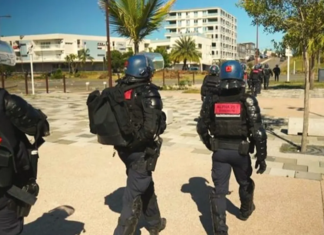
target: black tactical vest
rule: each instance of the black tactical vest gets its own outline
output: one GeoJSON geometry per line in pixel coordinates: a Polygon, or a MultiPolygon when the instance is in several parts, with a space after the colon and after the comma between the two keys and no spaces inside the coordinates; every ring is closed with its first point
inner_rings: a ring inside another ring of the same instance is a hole
{"type": "Polygon", "coordinates": [[[211,125],[211,131],[215,138],[224,139],[240,139],[244,140],[247,138],[248,134],[247,120],[247,116],[242,97],[243,97],[240,93],[239,95],[227,96],[218,96],[213,108],[214,121],[211,125]]]}

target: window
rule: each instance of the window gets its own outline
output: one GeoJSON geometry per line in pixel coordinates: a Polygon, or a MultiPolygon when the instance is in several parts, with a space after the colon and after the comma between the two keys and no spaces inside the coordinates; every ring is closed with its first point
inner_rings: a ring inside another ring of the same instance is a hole
{"type": "Polygon", "coordinates": [[[50,48],[50,44],[52,43],[48,42],[42,42],[41,41],[40,46],[42,49],[50,48]]]}
{"type": "Polygon", "coordinates": [[[77,42],[78,46],[80,43],[80,39],[78,39],[77,42]]]}
{"type": "Polygon", "coordinates": [[[97,54],[98,57],[104,57],[106,55],[104,54],[97,54]]]}
{"type": "Polygon", "coordinates": [[[197,24],[198,22],[198,20],[194,20],[194,23],[197,24]]]}
{"type": "Polygon", "coordinates": [[[21,55],[21,57],[27,57],[29,55],[21,55]]]}
{"type": "Polygon", "coordinates": [[[66,45],[72,45],[74,43],[69,42],[65,42],[66,45]]]}
{"type": "Polygon", "coordinates": [[[181,13],[178,13],[178,16],[181,16],[181,13]]]}

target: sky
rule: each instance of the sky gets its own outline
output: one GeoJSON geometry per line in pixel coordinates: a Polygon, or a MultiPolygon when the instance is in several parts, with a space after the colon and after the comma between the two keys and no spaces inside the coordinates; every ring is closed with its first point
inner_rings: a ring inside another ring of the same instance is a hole
{"type": "MultiPolygon", "coordinates": [[[[87,35],[106,36],[105,17],[103,11],[99,9],[98,0],[0,0],[0,16],[7,15],[11,15],[11,18],[0,18],[0,35],[7,36],[42,34],[61,33],[87,35]]],[[[238,36],[237,43],[250,42],[256,42],[256,27],[251,24],[252,20],[243,9],[238,8],[235,4],[238,0],[181,0],[177,0],[172,9],[174,10],[209,7],[220,7],[237,18],[238,24],[238,36]]],[[[281,33],[273,34],[269,34],[265,33],[262,26],[259,29],[259,49],[273,48],[272,40],[281,41],[282,37],[281,33]]],[[[163,39],[165,31],[163,27],[160,30],[153,33],[147,38],[152,39],[163,39]]],[[[111,36],[119,36],[115,33],[111,32],[111,36]]]]}

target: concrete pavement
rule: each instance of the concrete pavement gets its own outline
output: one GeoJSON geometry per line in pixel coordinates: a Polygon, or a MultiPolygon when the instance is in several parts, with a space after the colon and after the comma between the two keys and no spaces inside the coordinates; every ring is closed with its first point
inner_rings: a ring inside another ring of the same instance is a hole
{"type": "MultiPolygon", "coordinates": [[[[34,106],[42,109],[49,118],[52,133],[45,144],[40,150],[39,171],[39,182],[41,189],[38,201],[26,221],[27,226],[23,235],[57,235],[87,234],[94,235],[112,234],[121,209],[121,198],[126,179],[124,166],[117,157],[112,157],[113,151],[112,147],[99,145],[95,136],[89,133],[86,104],[87,93],[73,94],[54,93],[49,95],[45,94],[27,98],[34,106]],[[61,210],[48,211],[61,206],[61,210]]],[[[299,98],[283,98],[281,94],[288,92],[283,91],[277,92],[277,98],[267,96],[264,91],[258,99],[265,119],[276,135],[268,133],[268,168],[265,174],[253,176],[256,183],[255,203],[257,210],[247,222],[241,222],[235,218],[239,208],[238,187],[232,175],[230,190],[234,192],[228,196],[228,224],[230,228],[230,234],[240,235],[251,234],[299,234],[320,235],[324,234],[323,211],[323,188],[324,159],[323,154],[314,155],[312,151],[307,155],[280,153],[279,148],[284,143],[288,143],[285,139],[298,143],[300,139],[292,139],[280,131],[286,128],[286,118],[290,115],[301,115],[300,107],[302,103],[299,98]]],[[[176,91],[161,91],[165,108],[173,110],[174,119],[163,136],[164,141],[162,151],[154,177],[162,215],[168,218],[167,228],[162,234],[196,235],[211,234],[211,224],[208,203],[208,193],[211,183],[211,154],[200,141],[196,131],[196,120],[201,104],[199,94],[186,94],[176,91]]],[[[324,111],[320,108],[324,98],[311,98],[311,112],[320,115],[324,115],[324,111]]],[[[324,140],[309,136],[309,144],[321,146],[324,140]]],[[[148,234],[145,229],[141,228],[141,234],[148,234]]],[[[256,159],[252,159],[253,165],[256,159]]]]}

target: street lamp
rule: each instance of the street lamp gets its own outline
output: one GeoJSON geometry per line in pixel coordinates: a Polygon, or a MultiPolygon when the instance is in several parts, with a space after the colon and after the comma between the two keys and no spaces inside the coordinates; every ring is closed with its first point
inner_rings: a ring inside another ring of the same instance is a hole
{"type": "Polygon", "coordinates": [[[258,28],[259,26],[257,22],[256,27],[256,42],[255,57],[255,64],[258,64],[259,51],[258,48],[258,28]]]}
{"type": "Polygon", "coordinates": [[[109,4],[109,0],[105,0],[105,6],[106,20],[106,24],[107,42],[107,51],[106,55],[107,59],[107,65],[109,81],[109,87],[112,87],[112,81],[111,64],[111,60],[110,43],[110,35],[109,18],[109,10],[108,6],[109,4]]]}
{"type": "MultiPolygon", "coordinates": [[[[0,18],[11,18],[11,16],[9,15],[2,15],[4,16],[0,16],[0,18]]],[[[1,30],[0,32],[0,40],[1,38],[1,30]]]]}

